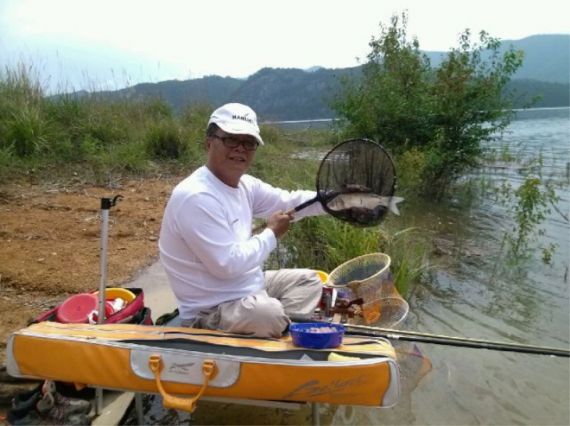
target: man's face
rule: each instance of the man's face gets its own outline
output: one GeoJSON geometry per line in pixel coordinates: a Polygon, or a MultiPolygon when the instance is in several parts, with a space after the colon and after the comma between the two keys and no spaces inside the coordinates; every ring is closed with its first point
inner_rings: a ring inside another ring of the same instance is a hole
{"type": "Polygon", "coordinates": [[[208,155],[208,159],[207,166],[218,178],[228,185],[236,187],[241,177],[249,168],[253,160],[258,143],[254,137],[249,135],[237,135],[225,133],[221,129],[217,129],[215,135],[207,137],[208,155]]]}

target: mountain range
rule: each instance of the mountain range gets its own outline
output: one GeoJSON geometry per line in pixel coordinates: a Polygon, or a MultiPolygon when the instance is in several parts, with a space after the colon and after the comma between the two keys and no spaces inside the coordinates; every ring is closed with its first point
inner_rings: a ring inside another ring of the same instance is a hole
{"type": "MultiPolygon", "coordinates": [[[[362,67],[329,69],[317,67],[305,70],[292,68],[264,68],[245,79],[216,76],[216,75],[182,81],[178,80],[138,84],[121,90],[100,92],[104,97],[137,99],[143,97],[158,97],[165,100],[177,113],[190,105],[207,103],[214,107],[227,102],[240,102],[250,105],[258,114],[262,121],[303,120],[335,117],[329,106],[332,99],[340,88],[340,77],[346,75],[359,76],[362,67]]],[[[511,46],[518,50],[523,50],[525,55],[523,65],[513,77],[508,87],[525,96],[517,102],[514,107],[521,107],[533,97],[539,96],[540,100],[533,106],[540,107],[570,106],[570,56],[570,33],[561,35],[536,35],[517,40],[502,41],[502,50],[511,46]]],[[[434,67],[440,64],[447,52],[425,51],[434,67]]]]}

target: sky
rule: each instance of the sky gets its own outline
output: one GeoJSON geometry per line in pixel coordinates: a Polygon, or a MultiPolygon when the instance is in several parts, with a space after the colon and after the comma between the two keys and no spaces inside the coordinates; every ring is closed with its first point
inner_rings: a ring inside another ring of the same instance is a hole
{"type": "Polygon", "coordinates": [[[380,35],[380,24],[388,26],[392,16],[408,11],[408,38],[417,37],[422,50],[445,51],[458,46],[458,37],[468,27],[474,35],[483,30],[502,40],[517,40],[534,34],[570,34],[570,1],[550,0],[533,1],[495,0],[229,0],[0,0],[0,72],[20,66],[27,66],[48,91],[95,90],[112,90],[144,82],[155,82],[174,79],[183,80],[212,75],[245,78],[264,67],[305,69],[315,66],[330,68],[350,67],[365,62],[371,38],[380,35]]]}

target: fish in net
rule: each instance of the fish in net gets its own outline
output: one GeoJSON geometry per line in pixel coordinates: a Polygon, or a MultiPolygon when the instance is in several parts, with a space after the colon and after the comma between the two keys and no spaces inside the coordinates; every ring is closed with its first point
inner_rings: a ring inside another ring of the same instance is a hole
{"type": "Polygon", "coordinates": [[[390,156],[382,146],[375,142],[365,139],[353,139],[341,143],[332,149],[323,159],[319,168],[317,179],[317,193],[325,211],[339,219],[359,226],[372,226],[378,224],[386,215],[390,211],[396,212],[394,196],[396,177],[395,166],[390,156]]]}

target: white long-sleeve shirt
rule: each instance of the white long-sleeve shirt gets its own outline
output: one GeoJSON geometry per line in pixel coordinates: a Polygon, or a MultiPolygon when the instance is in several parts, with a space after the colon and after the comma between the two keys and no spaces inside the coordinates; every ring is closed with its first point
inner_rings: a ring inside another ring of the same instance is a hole
{"type": "MultiPolygon", "coordinates": [[[[199,312],[224,302],[244,297],[264,288],[262,265],[276,245],[276,238],[272,230],[266,229],[252,237],[252,221],[254,217],[266,219],[278,210],[286,211],[316,196],[315,191],[287,191],[276,188],[248,175],[243,175],[236,189],[223,183],[206,167],[202,166],[175,187],[166,207],[161,228],[159,243],[160,258],[178,303],[181,319],[193,319],[199,312]]],[[[295,214],[295,219],[324,213],[321,204],[317,202],[295,214]]]]}

